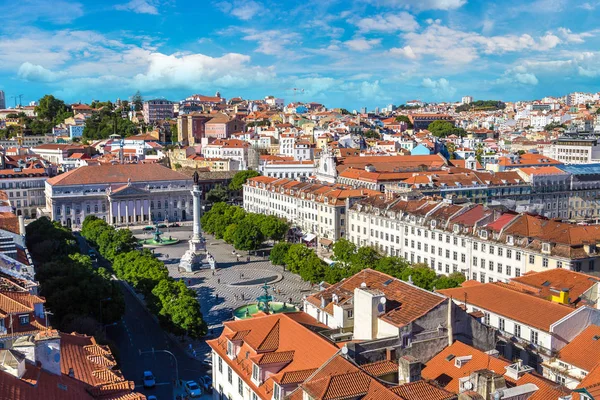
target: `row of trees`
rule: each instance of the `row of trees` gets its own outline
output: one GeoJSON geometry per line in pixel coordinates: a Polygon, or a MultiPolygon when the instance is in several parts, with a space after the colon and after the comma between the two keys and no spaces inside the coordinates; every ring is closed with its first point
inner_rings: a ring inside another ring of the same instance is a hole
{"type": "Polygon", "coordinates": [[[268,216],[261,214],[248,213],[240,207],[227,205],[226,203],[220,202],[213,205],[210,211],[204,214],[201,219],[201,223],[204,231],[215,236],[218,239],[223,239],[228,243],[232,244],[237,250],[255,250],[266,240],[280,241],[284,238],[290,227],[287,222],[274,216],[268,216]]]}
{"type": "Polygon", "coordinates": [[[104,221],[93,216],[87,216],[83,223],[81,233],[86,239],[94,245],[105,258],[112,262],[113,271],[117,277],[129,283],[139,292],[145,296],[146,302],[151,311],[157,315],[161,323],[165,328],[178,335],[186,334],[191,337],[197,338],[206,334],[207,327],[201,313],[200,306],[196,298],[196,293],[187,287],[184,282],[175,280],[169,276],[167,268],[147,250],[140,251],[136,250],[136,240],[128,229],[117,230],[104,221]]]}
{"type": "Polygon", "coordinates": [[[124,313],[125,305],[122,294],[116,282],[111,280],[110,274],[103,268],[94,268],[89,257],[79,253],[77,243],[71,231],[56,222],[52,222],[45,216],[27,225],[26,231],[26,243],[36,267],[36,278],[39,282],[41,295],[46,298],[46,308],[52,312],[53,325],[60,330],[68,332],[76,331],[97,337],[100,341],[104,341],[102,325],[118,321],[124,313]]]}
{"type": "Polygon", "coordinates": [[[324,281],[333,284],[351,276],[366,268],[370,268],[387,274],[405,281],[411,279],[416,286],[429,290],[457,287],[466,279],[461,273],[454,273],[449,276],[438,276],[433,269],[424,264],[418,264],[412,265],[402,258],[394,256],[383,256],[371,247],[362,247],[358,248],[352,243],[345,239],[339,239],[334,245],[333,249],[335,264],[331,266],[327,265],[318,257],[314,251],[303,244],[293,244],[282,242],[275,245],[271,252],[270,257],[271,262],[276,265],[284,265],[291,271],[299,274],[303,279],[314,283],[324,281]]]}
{"type": "Polygon", "coordinates": [[[496,100],[478,100],[467,104],[463,104],[455,108],[455,112],[460,112],[474,110],[501,110],[506,108],[506,104],[504,102],[496,100]]]}
{"type": "Polygon", "coordinates": [[[466,135],[466,131],[462,128],[458,128],[454,126],[454,124],[448,121],[436,120],[429,124],[427,129],[435,136],[444,138],[453,134],[461,137],[466,135]]]}

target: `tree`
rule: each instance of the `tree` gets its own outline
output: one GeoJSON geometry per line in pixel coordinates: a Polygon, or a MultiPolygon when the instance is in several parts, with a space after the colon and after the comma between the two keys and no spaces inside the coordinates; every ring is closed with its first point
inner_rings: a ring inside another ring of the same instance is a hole
{"type": "Polygon", "coordinates": [[[381,137],[381,135],[376,131],[372,129],[370,129],[364,133],[364,137],[367,139],[380,139],[381,137]]]}
{"type": "Polygon", "coordinates": [[[466,279],[462,273],[458,272],[454,272],[448,276],[441,276],[436,279],[433,284],[436,290],[459,287],[466,279]]]}
{"type": "Polygon", "coordinates": [[[244,185],[248,179],[253,178],[260,175],[257,171],[251,170],[247,170],[243,171],[240,171],[235,174],[231,181],[229,185],[229,189],[233,191],[241,190],[244,185]]]}
{"type": "Polygon", "coordinates": [[[413,266],[405,269],[402,273],[401,279],[405,281],[409,281],[409,277],[412,280],[413,284],[421,288],[428,290],[432,290],[434,282],[437,278],[435,271],[427,267],[421,266],[413,266]]]}
{"type": "Polygon", "coordinates": [[[137,111],[141,111],[143,108],[143,99],[139,90],[138,90],[132,98],[132,102],[134,105],[134,110],[137,111]]]}
{"type": "Polygon", "coordinates": [[[289,229],[288,223],[272,215],[264,217],[260,224],[260,228],[262,233],[264,237],[273,240],[282,240],[289,229]]]}
{"type": "Polygon", "coordinates": [[[259,226],[246,218],[239,223],[236,231],[235,232],[233,244],[236,249],[241,250],[253,250],[257,249],[264,240],[264,236],[263,236],[259,226]]]}
{"type": "Polygon", "coordinates": [[[352,255],[350,259],[351,269],[351,273],[354,274],[364,269],[369,268],[374,269],[380,257],[379,253],[373,248],[367,246],[363,246],[358,249],[356,253],[352,255]]]}
{"type": "Polygon", "coordinates": [[[353,257],[356,252],[356,245],[345,238],[341,238],[335,242],[333,246],[333,253],[335,260],[341,263],[345,268],[349,265],[353,257]]]}
{"type": "Polygon", "coordinates": [[[394,277],[401,279],[403,271],[407,268],[409,268],[409,264],[403,258],[391,256],[389,257],[383,257],[376,262],[375,270],[376,270],[394,277]]]}
{"type": "Polygon", "coordinates": [[[163,323],[167,323],[177,333],[181,335],[185,333],[194,338],[198,338],[205,334],[207,330],[206,324],[202,317],[199,303],[195,297],[195,293],[190,289],[186,287],[184,282],[174,280],[170,278],[160,281],[153,290],[152,294],[157,298],[160,305],[159,315],[163,323]]]}
{"type": "Polygon", "coordinates": [[[51,95],[46,95],[38,100],[38,104],[35,108],[35,111],[38,118],[44,119],[48,121],[54,121],[57,117],[69,112],[68,111],[67,107],[63,101],[58,99],[51,95]]]}
{"type": "Polygon", "coordinates": [[[398,122],[405,122],[407,125],[408,129],[412,129],[414,127],[408,116],[404,115],[400,115],[395,118],[395,120],[398,122]]]}
{"type": "Polygon", "coordinates": [[[210,190],[209,191],[206,196],[206,200],[210,202],[224,202],[228,200],[229,196],[229,194],[226,188],[221,185],[216,185],[215,187],[210,190]]]}
{"type": "Polygon", "coordinates": [[[270,252],[269,258],[271,262],[275,265],[286,265],[286,257],[289,250],[292,245],[287,242],[279,242],[273,246],[270,252]]]}
{"type": "Polygon", "coordinates": [[[434,136],[439,137],[445,137],[449,136],[453,134],[459,136],[466,136],[466,131],[461,128],[456,128],[451,122],[447,121],[440,120],[436,120],[429,124],[428,129],[434,136]]]}
{"type": "Polygon", "coordinates": [[[285,264],[289,270],[295,273],[298,273],[303,263],[303,260],[307,259],[313,251],[303,244],[292,244],[289,249],[286,255],[285,260],[285,264]]]}
{"type": "Polygon", "coordinates": [[[223,235],[223,239],[226,243],[233,244],[235,239],[235,235],[237,230],[237,224],[230,224],[225,230],[225,231],[223,235]]]}
{"type": "Polygon", "coordinates": [[[325,265],[323,261],[317,256],[315,252],[311,250],[307,257],[303,259],[300,265],[299,272],[301,278],[312,283],[316,283],[322,281],[325,275],[325,265]]]}
{"type": "Polygon", "coordinates": [[[94,113],[91,117],[87,119],[83,134],[83,138],[87,140],[96,140],[105,139],[114,134],[124,137],[135,135],[139,133],[139,129],[133,122],[126,118],[122,118],[119,112],[114,112],[108,108],[105,108],[94,113]]]}

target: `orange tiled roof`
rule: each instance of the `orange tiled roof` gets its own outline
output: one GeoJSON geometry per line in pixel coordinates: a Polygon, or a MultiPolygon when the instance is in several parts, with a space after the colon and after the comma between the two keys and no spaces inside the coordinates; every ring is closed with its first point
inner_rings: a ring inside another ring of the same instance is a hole
{"type": "Polygon", "coordinates": [[[494,283],[481,284],[449,289],[439,290],[438,292],[446,296],[460,301],[466,297],[469,304],[538,329],[548,332],[552,324],[573,312],[573,308],[544,300],[533,296],[509,289],[501,285],[494,283]]]}
{"type": "Polygon", "coordinates": [[[185,181],[190,179],[187,176],[158,164],[153,163],[149,164],[125,164],[90,166],[84,166],[59,175],[46,181],[53,186],[61,186],[91,184],[106,184],[127,183],[130,178],[132,182],[157,181],[185,181]]]}
{"type": "MultiPolygon", "coordinates": [[[[485,353],[459,341],[455,341],[452,345],[448,346],[429,361],[421,373],[422,377],[436,382],[445,389],[454,393],[458,393],[459,389],[459,379],[468,376],[474,371],[485,369],[490,370],[502,375],[506,372],[504,368],[510,365],[508,361],[493,357],[485,353]],[[455,366],[455,357],[471,356],[473,357],[459,368],[455,366]]],[[[506,378],[509,382],[511,378],[506,378]]]]}
{"type": "Polygon", "coordinates": [[[563,348],[561,349],[557,358],[564,362],[575,366],[581,369],[590,372],[600,361],[600,326],[596,325],[590,325],[585,329],[563,348]]]}
{"type": "Polygon", "coordinates": [[[431,400],[446,400],[455,399],[456,395],[453,393],[441,388],[434,384],[424,380],[419,380],[419,381],[408,383],[390,389],[404,400],[420,400],[424,399],[431,400]]]}

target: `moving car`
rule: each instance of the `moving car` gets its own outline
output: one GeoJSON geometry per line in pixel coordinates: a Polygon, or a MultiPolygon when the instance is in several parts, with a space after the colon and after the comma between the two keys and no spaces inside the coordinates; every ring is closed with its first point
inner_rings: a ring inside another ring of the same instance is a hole
{"type": "Polygon", "coordinates": [[[144,231],[150,231],[154,230],[154,227],[152,226],[145,226],[145,227],[141,229],[144,231]]]}
{"type": "Polygon", "coordinates": [[[213,389],[213,386],[212,377],[208,375],[204,375],[204,376],[199,378],[199,382],[202,388],[205,393],[212,393],[213,389]]]}
{"type": "Polygon", "coordinates": [[[143,384],[145,388],[151,388],[155,386],[156,385],[156,381],[154,376],[152,372],[150,371],[144,371],[143,384]]]}
{"type": "Polygon", "coordinates": [[[195,381],[191,380],[190,381],[186,381],[184,385],[185,390],[188,395],[192,397],[199,397],[202,395],[202,391],[200,387],[195,381]]]}

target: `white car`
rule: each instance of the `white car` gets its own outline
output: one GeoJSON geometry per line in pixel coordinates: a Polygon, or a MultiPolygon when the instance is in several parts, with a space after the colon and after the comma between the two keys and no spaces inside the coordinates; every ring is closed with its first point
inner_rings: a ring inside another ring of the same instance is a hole
{"type": "Polygon", "coordinates": [[[202,391],[200,387],[195,381],[191,380],[190,381],[186,381],[184,385],[185,389],[186,392],[192,397],[199,397],[202,395],[202,391]]]}
{"type": "Polygon", "coordinates": [[[150,371],[144,371],[143,384],[145,388],[151,388],[155,386],[156,385],[156,381],[154,376],[152,372],[150,371]]]}

